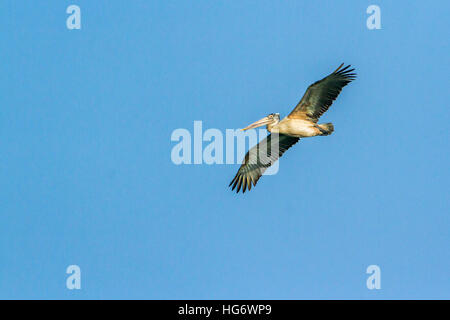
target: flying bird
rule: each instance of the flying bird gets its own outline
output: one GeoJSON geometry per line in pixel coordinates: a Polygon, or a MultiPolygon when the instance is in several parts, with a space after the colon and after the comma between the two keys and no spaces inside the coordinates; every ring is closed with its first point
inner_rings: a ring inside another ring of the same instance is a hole
{"type": "Polygon", "coordinates": [[[300,138],[329,135],[334,131],[334,127],[332,123],[317,124],[319,119],[328,109],[344,87],[357,77],[350,65],[342,68],[344,64],[341,64],[333,73],[309,86],[300,101],[288,116],[284,118],[280,121],[280,117],[279,113],[272,113],[240,130],[246,130],[263,126],[265,125],[270,134],[263,140],[248,151],[236,175],[229,185],[238,193],[242,189],[243,193],[255,186],[265,170],[278,160],[288,149],[298,142],[300,138]]]}

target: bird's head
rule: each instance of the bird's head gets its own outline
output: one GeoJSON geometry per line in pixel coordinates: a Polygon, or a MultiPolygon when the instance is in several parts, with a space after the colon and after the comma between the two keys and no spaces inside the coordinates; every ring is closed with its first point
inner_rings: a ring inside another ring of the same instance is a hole
{"type": "Polygon", "coordinates": [[[278,113],[273,113],[257,121],[242,129],[241,130],[243,131],[254,128],[260,127],[266,125],[269,127],[270,126],[272,126],[276,124],[280,121],[280,114],[278,113]]]}

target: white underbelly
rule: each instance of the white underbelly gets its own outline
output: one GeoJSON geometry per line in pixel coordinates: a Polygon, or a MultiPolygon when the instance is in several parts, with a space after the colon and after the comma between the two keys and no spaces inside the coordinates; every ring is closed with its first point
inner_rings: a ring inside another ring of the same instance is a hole
{"type": "Polygon", "coordinates": [[[302,138],[303,137],[309,137],[316,136],[320,134],[320,130],[315,127],[316,124],[308,121],[293,119],[289,119],[286,121],[282,121],[272,129],[272,132],[277,132],[285,134],[302,138]]]}

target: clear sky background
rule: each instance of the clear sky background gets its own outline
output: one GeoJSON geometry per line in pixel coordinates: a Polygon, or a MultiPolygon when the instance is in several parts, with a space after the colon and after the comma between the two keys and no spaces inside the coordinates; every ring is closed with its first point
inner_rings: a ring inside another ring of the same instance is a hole
{"type": "Polygon", "coordinates": [[[449,1],[229,1],[43,1],[3,0],[0,7],[0,298],[85,299],[311,299],[450,298],[449,120],[449,1]],[[302,140],[282,157],[278,175],[264,177],[250,193],[236,195],[227,188],[239,165],[173,165],[170,155],[174,145],[170,137],[175,128],[193,129],[193,120],[203,120],[203,128],[240,128],[274,111],[287,116],[309,85],[334,70],[342,61],[354,65],[359,79],[347,86],[321,121],[335,123],[334,135],[302,140]],[[66,266],[79,264],[82,274],[82,290],[66,289],[66,266]],[[66,8],[73,3],[81,7],[82,30],[66,29],[66,8]],[[381,290],[366,289],[366,268],[373,263],[381,267],[381,290]],[[366,29],[367,7],[373,3],[381,6],[381,30],[366,29]]]}

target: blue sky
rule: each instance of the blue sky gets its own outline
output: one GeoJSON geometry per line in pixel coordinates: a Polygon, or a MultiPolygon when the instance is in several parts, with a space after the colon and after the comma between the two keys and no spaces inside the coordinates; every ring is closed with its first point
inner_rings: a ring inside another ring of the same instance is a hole
{"type": "Polygon", "coordinates": [[[423,2],[393,1],[212,1],[41,1],[7,0],[0,2],[0,86],[0,299],[339,299],[450,298],[449,134],[449,48],[448,1],[423,2]],[[334,70],[342,61],[354,65],[359,77],[345,89],[321,121],[335,123],[334,135],[302,140],[282,157],[278,175],[263,177],[251,193],[236,195],[227,188],[239,165],[174,165],[169,157],[174,146],[170,134],[179,127],[192,131],[194,120],[202,120],[204,129],[240,128],[274,111],[286,116],[302,96],[307,86],[334,70]],[[81,290],[67,290],[65,269],[74,263],[82,268],[81,290]],[[82,30],[66,29],[66,8],[73,3],[81,7],[82,30]],[[381,268],[381,290],[366,289],[366,268],[373,263],[381,268]],[[381,6],[381,30],[366,29],[367,7],[373,3],[381,6]]]}

